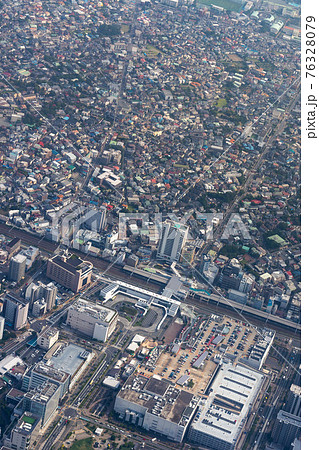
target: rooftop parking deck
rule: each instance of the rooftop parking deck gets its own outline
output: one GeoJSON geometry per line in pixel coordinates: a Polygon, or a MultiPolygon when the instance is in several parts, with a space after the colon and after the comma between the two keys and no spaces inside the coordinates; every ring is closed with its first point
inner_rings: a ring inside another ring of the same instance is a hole
{"type": "Polygon", "coordinates": [[[141,365],[140,369],[146,377],[150,377],[156,375],[171,382],[176,383],[182,378],[182,387],[187,391],[195,393],[204,394],[216,369],[221,357],[227,358],[235,363],[242,357],[248,357],[250,349],[255,343],[258,338],[257,331],[253,328],[228,317],[224,316],[219,318],[208,317],[195,321],[195,325],[189,329],[184,327],[176,341],[176,345],[157,348],[158,356],[152,355],[152,357],[141,365]]]}

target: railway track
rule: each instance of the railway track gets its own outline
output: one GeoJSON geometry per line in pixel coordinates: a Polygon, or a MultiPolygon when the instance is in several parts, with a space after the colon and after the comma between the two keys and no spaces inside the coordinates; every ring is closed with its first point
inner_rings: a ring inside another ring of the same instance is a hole
{"type": "MultiPolygon", "coordinates": [[[[107,269],[107,276],[111,279],[117,279],[125,281],[137,286],[146,288],[153,292],[159,292],[162,288],[158,284],[154,283],[149,279],[146,281],[137,277],[133,273],[130,275],[124,273],[121,269],[114,266],[110,267],[110,262],[99,258],[86,255],[78,250],[72,249],[73,253],[89,261],[98,269],[103,271],[107,269]]],[[[242,314],[247,316],[247,320],[259,326],[267,326],[281,332],[289,337],[296,337],[300,336],[300,325],[287,321],[287,325],[274,324],[272,320],[277,320],[276,316],[268,315],[265,317],[259,317],[261,312],[252,308],[252,311],[248,313],[243,310],[242,314]]],[[[53,254],[58,247],[58,244],[51,242],[23,230],[0,223],[0,232],[13,238],[17,237],[27,244],[35,245],[44,250],[53,254]]],[[[211,301],[206,298],[205,305],[209,310],[226,314],[237,319],[242,320],[231,306],[226,301],[223,305],[222,297],[218,300],[212,300],[219,305],[210,304],[211,301]]],[[[195,306],[200,307],[205,299],[205,295],[200,295],[198,300],[191,297],[186,298],[185,303],[195,306]]],[[[241,311],[240,306],[236,305],[237,310],[241,311]]]]}

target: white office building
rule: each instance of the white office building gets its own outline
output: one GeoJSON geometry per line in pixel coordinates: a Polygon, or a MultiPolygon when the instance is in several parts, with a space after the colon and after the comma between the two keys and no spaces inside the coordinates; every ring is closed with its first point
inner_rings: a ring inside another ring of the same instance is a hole
{"type": "Polygon", "coordinates": [[[245,360],[243,357],[243,362],[244,362],[253,368],[258,370],[262,370],[261,369],[268,355],[273,342],[276,333],[272,330],[266,329],[261,330],[261,335],[258,340],[252,348],[249,355],[245,360]]]}
{"type": "Polygon", "coordinates": [[[157,257],[161,259],[165,259],[171,261],[179,261],[180,259],[182,249],[187,241],[188,231],[188,227],[178,223],[168,222],[164,222],[162,229],[161,238],[158,246],[157,257]]]}
{"type": "Polygon", "coordinates": [[[49,350],[58,340],[59,334],[59,330],[50,328],[41,333],[38,334],[37,339],[37,345],[42,348],[46,350],[49,350]]]}
{"type": "Polygon", "coordinates": [[[25,294],[25,298],[33,304],[37,300],[45,299],[46,304],[46,308],[49,312],[55,304],[57,293],[57,288],[52,281],[46,285],[40,281],[36,283],[30,283],[26,290],[25,294]]]}
{"type": "Polygon", "coordinates": [[[29,412],[25,412],[12,429],[9,436],[4,436],[4,447],[2,448],[7,448],[17,450],[24,450],[29,447],[33,447],[36,442],[37,438],[39,434],[40,426],[41,422],[39,417],[29,412]]]}
{"type": "Polygon", "coordinates": [[[16,407],[14,412],[20,413],[27,411],[32,413],[41,418],[41,427],[45,426],[48,422],[54,415],[57,409],[59,404],[60,392],[60,386],[55,383],[48,382],[44,384],[39,386],[35,389],[28,391],[16,407]]]}
{"type": "Polygon", "coordinates": [[[24,374],[21,387],[22,391],[28,391],[36,388],[48,382],[52,382],[55,383],[61,387],[60,392],[60,399],[64,398],[63,397],[69,390],[71,380],[71,376],[70,372],[67,372],[53,366],[40,362],[24,374]]]}
{"type": "Polygon", "coordinates": [[[1,316],[0,317],[0,341],[3,337],[4,327],[5,322],[5,318],[1,316]]]}
{"type": "Polygon", "coordinates": [[[36,300],[33,304],[32,311],[32,315],[36,317],[42,316],[42,315],[46,314],[47,310],[47,305],[44,299],[38,299],[40,300],[36,300]]]}
{"type": "Polygon", "coordinates": [[[69,308],[66,322],[68,326],[94,339],[104,342],[111,336],[116,326],[118,316],[117,312],[103,306],[96,305],[82,299],[79,299],[76,303],[69,308]]]}

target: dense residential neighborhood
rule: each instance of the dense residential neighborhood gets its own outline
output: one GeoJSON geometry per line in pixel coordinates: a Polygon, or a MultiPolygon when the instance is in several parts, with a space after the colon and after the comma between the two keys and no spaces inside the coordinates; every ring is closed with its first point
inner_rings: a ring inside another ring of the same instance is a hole
{"type": "Polygon", "coordinates": [[[124,449],[296,449],[300,448],[301,211],[300,137],[301,2],[262,0],[109,0],[52,0],[40,1],[0,0],[0,338],[0,407],[1,449],[119,448],[124,449]]]}

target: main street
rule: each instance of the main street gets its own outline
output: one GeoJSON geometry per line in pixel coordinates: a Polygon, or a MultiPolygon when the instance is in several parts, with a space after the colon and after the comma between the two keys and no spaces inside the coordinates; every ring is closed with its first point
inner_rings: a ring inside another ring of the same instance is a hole
{"type": "Polygon", "coordinates": [[[88,396],[93,389],[95,388],[98,383],[102,381],[102,374],[103,376],[108,368],[109,370],[112,366],[112,362],[117,354],[118,350],[114,351],[111,346],[110,348],[104,347],[102,351],[102,359],[98,366],[90,377],[86,384],[84,386],[75,398],[70,405],[66,405],[65,408],[74,406],[79,407],[82,403],[88,396]]]}
{"type": "Polygon", "coordinates": [[[52,446],[56,440],[62,432],[66,425],[67,420],[62,417],[61,417],[57,424],[56,424],[54,428],[49,436],[42,445],[42,447],[40,443],[40,446],[41,450],[50,450],[52,446]]]}
{"type": "Polygon", "coordinates": [[[267,416],[265,418],[264,423],[260,431],[259,432],[258,437],[254,444],[253,450],[257,450],[260,448],[259,446],[262,439],[265,431],[268,425],[269,425],[269,421],[275,408],[279,397],[277,396],[274,401],[268,412],[267,416]]]}

